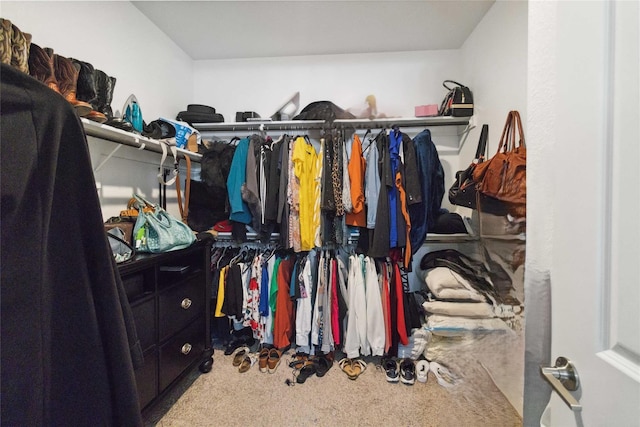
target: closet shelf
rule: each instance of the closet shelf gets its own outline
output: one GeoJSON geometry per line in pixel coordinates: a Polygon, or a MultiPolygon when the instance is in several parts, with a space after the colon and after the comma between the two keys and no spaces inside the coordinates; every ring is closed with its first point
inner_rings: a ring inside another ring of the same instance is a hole
{"type": "Polygon", "coordinates": [[[369,119],[338,119],[333,122],[337,127],[348,127],[366,129],[376,129],[389,128],[395,125],[402,127],[422,127],[445,126],[467,126],[469,123],[469,117],[459,117],[438,116],[434,117],[409,117],[369,119]]]}
{"type": "Polygon", "coordinates": [[[326,122],[323,120],[302,120],[280,121],[268,121],[235,122],[209,123],[193,123],[193,127],[200,131],[231,131],[262,130],[266,131],[273,130],[296,130],[319,129],[323,129],[326,122]]]}
{"type": "MultiPolygon", "coordinates": [[[[81,119],[86,135],[121,144],[162,154],[163,153],[160,141],[142,136],[131,132],[127,132],[107,125],[101,124],[83,118],[81,119]]],[[[184,149],[178,148],[177,151],[181,157],[190,157],[192,161],[201,162],[202,154],[194,153],[184,149]]]]}
{"type": "Polygon", "coordinates": [[[469,126],[469,117],[448,117],[438,116],[436,117],[418,117],[367,119],[337,119],[331,123],[323,120],[302,120],[280,121],[264,121],[209,123],[194,123],[193,127],[201,131],[229,131],[252,130],[289,130],[312,129],[323,129],[329,126],[344,128],[377,129],[388,128],[394,125],[402,127],[422,127],[445,126],[469,126]]]}

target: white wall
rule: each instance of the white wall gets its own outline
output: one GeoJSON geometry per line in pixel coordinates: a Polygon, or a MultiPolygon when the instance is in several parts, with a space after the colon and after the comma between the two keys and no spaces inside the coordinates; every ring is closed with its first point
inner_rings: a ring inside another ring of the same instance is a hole
{"type": "Polygon", "coordinates": [[[263,117],[269,117],[296,91],[300,92],[300,110],[312,101],[328,100],[345,109],[364,106],[366,97],[371,94],[376,95],[378,112],[391,116],[414,117],[414,105],[440,103],[447,91],[441,86],[442,80],[450,77],[457,78],[460,72],[459,52],[454,50],[405,52],[368,54],[330,55],[222,60],[194,61],[194,101],[216,107],[225,117],[225,121],[234,121],[236,111],[255,111],[263,117]]]}
{"type": "Polygon", "coordinates": [[[127,97],[134,92],[140,104],[145,120],[149,122],[162,115],[175,116],[177,112],[183,110],[192,97],[191,79],[192,71],[192,62],[189,56],[184,52],[129,2],[85,2],[25,2],[1,1],[0,10],[3,18],[11,20],[22,31],[32,34],[32,42],[42,47],[52,47],[57,54],[86,61],[117,79],[112,106],[114,110],[121,110],[127,97]]]}
{"type": "MultiPolygon", "coordinates": [[[[32,42],[42,47],[51,47],[58,54],[83,60],[117,79],[112,104],[113,111],[122,110],[122,106],[129,95],[135,94],[140,104],[145,121],[150,122],[162,116],[172,118],[192,100],[191,76],[193,71],[191,58],[184,52],[129,2],[122,1],[110,2],[22,2],[1,1],[0,10],[1,17],[11,20],[21,31],[32,34],[32,42]]],[[[143,153],[128,147],[122,147],[96,175],[104,218],[117,215],[134,190],[157,200],[158,195],[156,175],[159,156],[152,153],[143,153]]],[[[89,138],[92,161],[95,168],[116,145],[89,138]]],[[[172,203],[176,199],[172,189],[168,194],[172,203]]],[[[177,208],[173,204],[168,207],[172,213],[177,214],[177,208]]]]}
{"type": "Polygon", "coordinates": [[[508,112],[512,110],[518,110],[523,120],[526,134],[527,94],[527,15],[528,3],[524,1],[509,1],[497,0],[460,49],[464,79],[461,83],[468,85],[473,91],[475,104],[473,123],[477,126],[471,133],[461,153],[461,162],[464,158],[468,163],[474,156],[483,123],[489,125],[489,141],[488,146],[489,156],[495,154],[508,112]]]}
{"type": "MultiPolygon", "coordinates": [[[[162,116],[173,117],[189,103],[199,103],[214,106],[229,122],[234,120],[236,111],[255,111],[264,117],[271,116],[296,90],[301,92],[300,108],[316,100],[330,100],[344,108],[362,108],[367,95],[375,94],[379,112],[391,116],[413,117],[415,105],[440,103],[446,92],[441,83],[446,79],[461,81],[473,89],[477,111],[472,120],[478,127],[471,132],[459,157],[448,152],[441,156],[448,186],[456,170],[465,167],[472,159],[482,122],[490,124],[490,153],[494,152],[508,109],[517,109],[525,116],[526,110],[526,3],[497,1],[461,49],[456,50],[224,60],[212,61],[193,61],[129,2],[5,2],[0,3],[0,13],[24,31],[32,34],[34,43],[54,48],[57,53],[87,61],[117,79],[112,107],[118,111],[129,94],[136,94],[147,122],[162,116]]],[[[124,197],[135,190],[153,197],[157,196],[155,176],[159,156],[124,147],[95,175],[101,187],[104,217],[117,214],[124,197]],[[143,162],[130,162],[129,157],[143,162]]],[[[90,140],[94,168],[112,150],[113,144],[90,140]]],[[[174,192],[169,190],[170,211],[175,213],[174,192]]],[[[439,137],[437,130],[434,138],[437,144],[449,136],[439,137]]],[[[453,210],[445,198],[442,205],[453,210]]]]}

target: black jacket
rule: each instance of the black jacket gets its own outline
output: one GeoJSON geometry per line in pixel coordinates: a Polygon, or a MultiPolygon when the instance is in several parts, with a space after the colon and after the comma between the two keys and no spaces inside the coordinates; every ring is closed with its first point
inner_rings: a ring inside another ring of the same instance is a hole
{"type": "Polygon", "coordinates": [[[130,349],[139,347],[134,326],[124,321],[131,318],[122,285],[117,275],[106,236],[86,139],[80,122],[69,103],[61,96],[31,77],[3,63],[0,71],[1,105],[1,265],[1,425],[108,425],[129,426],[142,424],[130,349]]]}

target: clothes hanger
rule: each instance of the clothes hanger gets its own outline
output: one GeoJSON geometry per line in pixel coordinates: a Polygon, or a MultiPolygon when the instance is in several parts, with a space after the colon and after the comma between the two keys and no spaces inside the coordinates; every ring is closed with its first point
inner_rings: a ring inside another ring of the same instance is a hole
{"type": "Polygon", "coordinates": [[[381,135],[386,134],[386,128],[383,127],[378,134],[374,137],[370,137],[369,139],[369,143],[365,149],[363,151],[363,155],[364,157],[366,153],[371,147],[374,143],[374,142],[378,140],[378,139],[381,135]]]}

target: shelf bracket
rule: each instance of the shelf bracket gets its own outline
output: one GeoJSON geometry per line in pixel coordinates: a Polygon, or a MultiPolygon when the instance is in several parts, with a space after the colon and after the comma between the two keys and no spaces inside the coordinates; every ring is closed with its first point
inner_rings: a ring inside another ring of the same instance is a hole
{"type": "Polygon", "coordinates": [[[116,145],[114,149],[110,152],[102,162],[93,170],[94,174],[98,172],[110,159],[122,146],[123,145],[116,145]]]}
{"type": "Polygon", "coordinates": [[[461,152],[464,145],[466,141],[467,140],[471,130],[472,130],[477,126],[469,124],[468,124],[462,132],[463,133],[461,133],[457,135],[462,137],[458,150],[458,154],[461,152]]]}

